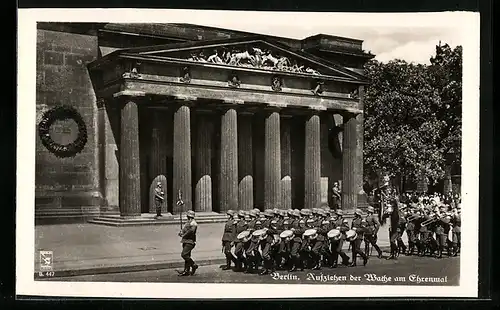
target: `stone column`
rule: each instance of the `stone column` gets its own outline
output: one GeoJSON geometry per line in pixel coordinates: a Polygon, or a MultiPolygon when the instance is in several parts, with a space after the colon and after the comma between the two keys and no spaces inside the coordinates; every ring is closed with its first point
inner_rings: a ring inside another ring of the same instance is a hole
{"type": "Polygon", "coordinates": [[[272,111],[265,117],[265,159],[264,182],[265,186],[264,191],[264,209],[271,209],[280,207],[281,189],[281,157],[280,134],[280,115],[277,111],[272,111]]]}
{"type": "Polygon", "coordinates": [[[306,119],[305,126],[305,194],[304,207],[309,209],[318,207],[321,200],[321,161],[320,118],[318,114],[313,114],[306,119]]]}
{"type": "Polygon", "coordinates": [[[190,210],[192,210],[192,181],[191,158],[191,137],[190,114],[190,107],[183,105],[174,113],[173,144],[173,191],[172,195],[174,195],[173,204],[173,213],[177,214],[181,212],[181,207],[183,212],[190,210]],[[184,206],[179,206],[176,204],[179,191],[181,192],[184,206]]]}
{"type": "Polygon", "coordinates": [[[358,163],[357,155],[357,121],[354,115],[347,113],[343,115],[343,146],[342,155],[343,171],[342,194],[342,210],[350,212],[357,208],[358,184],[358,171],[357,167],[358,163]]]}
{"type": "Polygon", "coordinates": [[[237,131],[237,111],[231,108],[224,111],[221,120],[221,135],[220,158],[220,174],[219,172],[220,184],[219,189],[220,193],[219,197],[220,205],[220,213],[224,212],[228,210],[236,210],[238,207],[238,154],[237,131]]]}
{"type": "Polygon", "coordinates": [[[213,127],[206,113],[202,112],[197,115],[196,130],[197,134],[196,141],[196,150],[195,175],[196,179],[195,194],[195,211],[200,212],[212,212],[212,173],[211,169],[212,155],[212,145],[213,127]]]}
{"type": "Polygon", "coordinates": [[[121,216],[125,217],[132,216],[141,216],[140,174],[139,143],[139,129],[138,108],[136,103],[132,100],[127,100],[121,110],[120,129],[120,151],[119,174],[119,190],[120,212],[121,216]]]}
{"type": "Polygon", "coordinates": [[[238,197],[239,207],[240,210],[252,210],[254,205],[253,188],[253,154],[252,123],[253,119],[251,113],[240,112],[238,116],[238,162],[239,184],[239,193],[238,197]]]}
{"type": "Polygon", "coordinates": [[[291,116],[286,115],[282,115],[281,126],[281,177],[281,204],[279,207],[282,209],[292,209],[292,169],[291,142],[291,116]]]}

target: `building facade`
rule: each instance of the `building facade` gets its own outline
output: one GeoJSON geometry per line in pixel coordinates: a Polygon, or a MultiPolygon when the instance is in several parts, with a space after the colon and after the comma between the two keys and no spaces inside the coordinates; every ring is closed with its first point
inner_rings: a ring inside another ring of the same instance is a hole
{"type": "MultiPolygon", "coordinates": [[[[39,23],[37,49],[37,116],[40,123],[48,111],[60,105],[71,106],[81,114],[88,135],[82,151],[67,157],[56,156],[37,137],[36,178],[36,220],[88,219],[110,213],[119,214],[123,218],[133,218],[145,213],[154,213],[154,188],[158,181],[163,184],[166,198],[162,208],[164,214],[177,214],[181,211],[176,202],[180,195],[184,203],[183,209],[206,213],[224,213],[228,210],[312,208],[331,204],[331,189],[336,181],[342,188],[342,209],[351,212],[362,202],[363,91],[367,83],[362,70],[364,63],[374,56],[362,50],[362,41],[320,34],[300,40],[296,40],[186,24],[97,24],[39,23]]],[[[51,140],[62,145],[70,143],[78,137],[79,127],[71,120],[54,122],[50,129],[51,140]]]]}

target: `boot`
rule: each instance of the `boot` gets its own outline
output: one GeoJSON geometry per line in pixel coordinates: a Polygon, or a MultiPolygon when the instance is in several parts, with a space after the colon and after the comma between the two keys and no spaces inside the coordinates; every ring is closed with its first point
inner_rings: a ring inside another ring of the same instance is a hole
{"type": "Polygon", "coordinates": [[[356,266],[357,260],[357,253],[353,253],[352,258],[352,262],[347,266],[352,267],[356,266]]]}
{"type": "Polygon", "coordinates": [[[292,272],[298,271],[297,270],[297,268],[299,264],[299,258],[295,257],[291,257],[290,259],[290,263],[291,267],[289,271],[292,272]]]}
{"type": "Polygon", "coordinates": [[[363,258],[363,266],[367,266],[366,265],[368,261],[369,257],[365,255],[363,258]]]}
{"type": "Polygon", "coordinates": [[[245,267],[244,273],[252,273],[252,270],[253,262],[251,258],[247,258],[246,265],[246,269],[245,267]]]}
{"type": "Polygon", "coordinates": [[[179,274],[178,276],[186,276],[190,275],[189,270],[189,266],[188,262],[185,262],[184,270],[180,273],[179,274]]]}
{"type": "Polygon", "coordinates": [[[321,270],[321,261],[320,259],[316,259],[316,261],[315,266],[311,269],[314,270],[321,270]]]}
{"type": "Polygon", "coordinates": [[[391,243],[391,249],[390,256],[385,259],[389,260],[392,259],[396,259],[396,254],[398,250],[397,246],[395,246],[395,245],[391,243]]]}
{"type": "Polygon", "coordinates": [[[226,257],[226,264],[223,268],[222,266],[222,270],[227,270],[231,269],[231,259],[228,257],[226,257]]]}
{"type": "Polygon", "coordinates": [[[265,259],[263,263],[264,269],[258,274],[261,275],[265,275],[269,274],[269,262],[266,260],[265,259]]]}
{"type": "Polygon", "coordinates": [[[437,258],[440,259],[442,258],[442,249],[441,247],[438,249],[437,258]]]}

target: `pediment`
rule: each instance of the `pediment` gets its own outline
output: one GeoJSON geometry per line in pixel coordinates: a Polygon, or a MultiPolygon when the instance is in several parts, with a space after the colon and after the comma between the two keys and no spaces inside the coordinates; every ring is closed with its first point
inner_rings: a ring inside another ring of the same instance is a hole
{"type": "Polygon", "coordinates": [[[118,53],[130,54],[141,56],[186,61],[196,63],[206,63],[219,66],[242,67],[273,72],[279,72],[296,74],[319,77],[323,76],[340,78],[341,80],[364,82],[365,78],[361,75],[343,67],[299,51],[293,51],[281,44],[260,38],[241,39],[229,40],[206,41],[190,43],[171,44],[122,50],[118,53]]]}

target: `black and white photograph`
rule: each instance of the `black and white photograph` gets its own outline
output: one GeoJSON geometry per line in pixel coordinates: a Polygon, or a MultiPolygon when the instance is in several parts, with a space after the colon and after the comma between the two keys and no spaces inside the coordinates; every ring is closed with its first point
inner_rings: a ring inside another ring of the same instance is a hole
{"type": "Polygon", "coordinates": [[[162,10],[60,10],[19,10],[18,193],[17,218],[17,288],[28,295],[94,297],[195,298],[243,297],[477,297],[478,267],[479,59],[479,14],[459,12],[390,14],[310,13],[162,10]]]}

